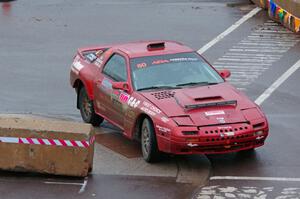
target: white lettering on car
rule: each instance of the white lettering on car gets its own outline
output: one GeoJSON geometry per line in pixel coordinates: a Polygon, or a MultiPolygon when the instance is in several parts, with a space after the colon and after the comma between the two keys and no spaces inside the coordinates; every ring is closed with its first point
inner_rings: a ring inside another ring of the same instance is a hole
{"type": "Polygon", "coordinates": [[[143,104],[145,107],[153,111],[158,114],[162,113],[161,112],[161,110],[149,103],[144,101],[143,104]]]}
{"type": "Polygon", "coordinates": [[[169,122],[169,119],[168,118],[163,116],[162,118],[161,116],[161,121],[163,121],[165,123],[169,122]]]}
{"type": "Polygon", "coordinates": [[[96,66],[100,67],[102,65],[103,61],[101,58],[97,58],[94,63],[95,63],[96,66]]]}
{"type": "Polygon", "coordinates": [[[234,136],[236,134],[233,132],[225,132],[224,135],[229,136],[234,136]]]}
{"type": "Polygon", "coordinates": [[[208,116],[220,115],[224,115],[226,113],[222,110],[218,110],[220,111],[213,111],[205,112],[205,115],[208,116]]]}
{"type": "Polygon", "coordinates": [[[218,122],[224,124],[222,123],[226,123],[225,119],[223,117],[219,117],[215,119],[219,120],[218,121],[218,122]]]}
{"type": "Polygon", "coordinates": [[[219,129],[232,129],[232,126],[218,126],[220,127],[216,127],[219,129]]]}
{"type": "Polygon", "coordinates": [[[155,116],[156,114],[156,113],[152,111],[145,107],[141,107],[141,110],[148,114],[148,115],[155,116]]]}
{"type": "Polygon", "coordinates": [[[131,97],[130,97],[127,103],[128,103],[128,105],[134,108],[135,108],[140,104],[140,100],[135,99],[137,98],[131,97]]]}
{"type": "Polygon", "coordinates": [[[80,69],[81,71],[83,67],[84,69],[84,65],[81,64],[80,61],[74,61],[71,70],[72,68],[72,72],[73,70],[77,75],[80,71],[80,69]]]}
{"type": "Polygon", "coordinates": [[[166,133],[170,132],[171,130],[165,127],[164,127],[157,125],[155,126],[157,127],[159,131],[166,133]]]}

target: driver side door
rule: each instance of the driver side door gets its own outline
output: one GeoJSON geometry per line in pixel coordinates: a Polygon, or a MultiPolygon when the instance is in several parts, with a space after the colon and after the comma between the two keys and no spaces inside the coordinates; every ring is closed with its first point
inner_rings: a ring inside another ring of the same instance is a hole
{"type": "Polygon", "coordinates": [[[102,107],[105,116],[113,123],[123,129],[124,119],[124,113],[127,107],[125,107],[126,105],[120,101],[120,97],[124,98],[124,92],[126,97],[126,92],[118,89],[114,89],[112,85],[115,82],[127,82],[128,78],[126,58],[122,55],[118,53],[113,53],[106,63],[105,63],[101,72],[101,77],[97,80],[97,88],[95,92],[96,97],[100,103],[98,107],[102,107]]]}

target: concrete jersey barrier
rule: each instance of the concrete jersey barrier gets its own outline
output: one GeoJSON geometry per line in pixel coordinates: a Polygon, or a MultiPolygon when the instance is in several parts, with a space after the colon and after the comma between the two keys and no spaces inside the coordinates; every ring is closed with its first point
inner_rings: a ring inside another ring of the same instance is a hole
{"type": "Polygon", "coordinates": [[[56,175],[79,176],[87,176],[88,172],[92,170],[94,149],[94,131],[91,125],[72,122],[49,120],[33,118],[22,118],[0,117],[0,169],[4,170],[19,171],[25,171],[52,174],[56,175]]]}
{"type": "Polygon", "coordinates": [[[298,18],[300,18],[300,0],[273,0],[275,4],[289,13],[298,18]]]}
{"type": "Polygon", "coordinates": [[[295,32],[300,32],[300,0],[251,0],[258,6],[263,8],[268,9],[268,11],[270,18],[282,24],[286,27],[295,32]]]}
{"type": "Polygon", "coordinates": [[[285,0],[286,1],[278,0],[270,0],[268,10],[270,18],[282,24],[286,27],[295,32],[300,32],[300,17],[299,19],[300,13],[300,0],[289,0],[291,1],[285,0]]]}

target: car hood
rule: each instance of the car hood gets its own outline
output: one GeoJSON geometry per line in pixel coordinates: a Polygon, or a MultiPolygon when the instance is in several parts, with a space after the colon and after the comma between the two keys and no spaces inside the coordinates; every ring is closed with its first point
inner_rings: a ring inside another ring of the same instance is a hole
{"type": "Polygon", "coordinates": [[[227,83],[222,83],[215,85],[169,90],[163,90],[152,92],[141,92],[141,94],[160,109],[164,113],[169,117],[172,117],[178,125],[210,125],[224,123],[229,123],[246,122],[247,120],[242,111],[253,108],[257,106],[252,102],[242,93],[227,83]]]}

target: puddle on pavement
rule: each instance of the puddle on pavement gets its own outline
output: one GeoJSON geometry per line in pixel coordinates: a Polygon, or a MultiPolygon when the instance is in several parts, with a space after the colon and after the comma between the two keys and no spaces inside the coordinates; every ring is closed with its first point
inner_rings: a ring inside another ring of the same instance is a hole
{"type": "Polygon", "coordinates": [[[130,140],[126,138],[121,134],[117,132],[114,132],[110,133],[100,134],[96,135],[96,143],[100,144],[108,148],[113,151],[122,155],[128,158],[137,158],[142,156],[140,145],[138,142],[130,140]]]}

